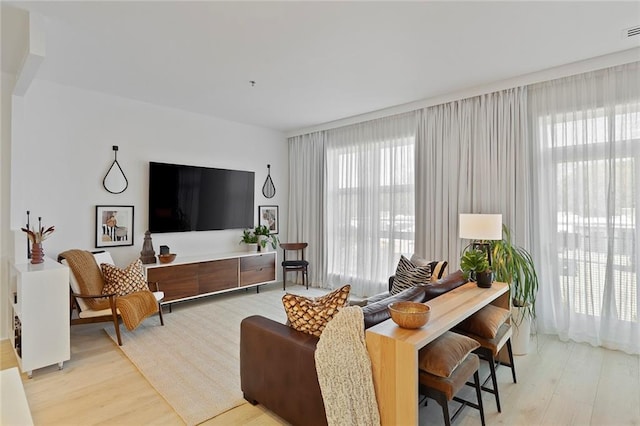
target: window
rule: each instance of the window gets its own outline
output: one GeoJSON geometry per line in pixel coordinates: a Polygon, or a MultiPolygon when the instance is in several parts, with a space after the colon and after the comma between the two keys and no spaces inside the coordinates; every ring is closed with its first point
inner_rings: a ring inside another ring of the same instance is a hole
{"type": "Polygon", "coordinates": [[[414,135],[359,138],[356,143],[342,143],[331,146],[327,149],[327,192],[328,276],[331,284],[351,283],[354,293],[364,296],[372,295],[385,289],[389,275],[393,272],[400,254],[413,253],[414,231],[414,135]]]}

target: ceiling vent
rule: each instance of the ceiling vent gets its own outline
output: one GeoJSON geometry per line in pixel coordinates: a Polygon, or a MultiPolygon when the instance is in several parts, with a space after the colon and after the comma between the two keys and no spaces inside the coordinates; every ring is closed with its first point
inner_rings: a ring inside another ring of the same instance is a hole
{"type": "Polygon", "coordinates": [[[639,36],[640,34],[640,25],[636,25],[638,26],[631,27],[623,30],[622,33],[622,37],[625,38],[629,38],[635,36],[639,36]]]}

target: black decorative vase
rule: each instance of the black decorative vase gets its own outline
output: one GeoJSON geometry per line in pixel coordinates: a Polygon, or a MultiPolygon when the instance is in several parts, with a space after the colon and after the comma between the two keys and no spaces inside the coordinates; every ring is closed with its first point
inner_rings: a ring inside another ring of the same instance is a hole
{"type": "Polygon", "coordinates": [[[491,288],[493,279],[493,272],[489,271],[485,271],[487,272],[476,272],[475,277],[476,275],[476,282],[478,287],[485,288],[491,288]]]}

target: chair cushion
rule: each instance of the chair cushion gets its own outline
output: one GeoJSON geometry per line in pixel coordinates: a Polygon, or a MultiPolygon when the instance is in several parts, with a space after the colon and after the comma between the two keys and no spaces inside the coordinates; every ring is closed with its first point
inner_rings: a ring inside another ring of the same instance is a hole
{"type": "Polygon", "coordinates": [[[456,326],[456,328],[463,330],[469,333],[477,335],[486,339],[492,339],[496,337],[498,330],[505,322],[509,318],[510,314],[509,310],[492,305],[487,305],[471,316],[456,326]]]}
{"type": "Polygon", "coordinates": [[[316,336],[320,336],[326,325],[337,313],[339,308],[347,305],[350,289],[350,285],[346,285],[318,298],[308,298],[303,296],[286,293],[282,299],[283,303],[290,327],[302,332],[316,336]]]}
{"type": "Polygon", "coordinates": [[[397,267],[392,287],[390,293],[393,294],[397,294],[406,289],[409,288],[429,283],[431,279],[431,270],[429,265],[423,266],[417,266],[404,256],[402,254],[397,267]]]}
{"type": "Polygon", "coordinates": [[[424,386],[434,389],[443,393],[448,401],[452,399],[479,368],[479,357],[471,352],[452,373],[449,377],[443,378],[431,374],[419,369],[419,383],[421,388],[424,386]]]}
{"type": "Polygon", "coordinates": [[[107,294],[114,293],[121,297],[138,291],[150,291],[145,280],[141,259],[137,259],[124,269],[119,268],[113,265],[106,263],[101,264],[103,274],[105,283],[101,294],[107,294]]]}
{"type": "Polygon", "coordinates": [[[308,266],[309,262],[305,260],[287,260],[289,261],[284,261],[282,262],[282,266],[308,266]]]}
{"type": "Polygon", "coordinates": [[[469,353],[481,346],[478,342],[471,338],[448,331],[442,335],[419,351],[419,369],[439,377],[449,377],[458,365],[462,363],[469,353]]]}
{"type": "Polygon", "coordinates": [[[486,348],[492,352],[494,357],[498,357],[498,352],[502,349],[505,343],[512,337],[513,331],[511,324],[505,322],[498,330],[494,338],[485,338],[476,334],[472,334],[458,328],[454,328],[454,331],[472,338],[478,342],[482,348],[486,348]]]}

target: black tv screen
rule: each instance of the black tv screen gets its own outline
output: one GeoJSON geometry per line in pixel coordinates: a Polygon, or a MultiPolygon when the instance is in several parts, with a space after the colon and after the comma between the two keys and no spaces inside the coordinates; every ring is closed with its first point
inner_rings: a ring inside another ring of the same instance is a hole
{"type": "Polygon", "coordinates": [[[253,172],[150,162],[149,175],[149,232],[157,233],[252,228],[254,224],[254,189],[255,173],[253,172]]]}

